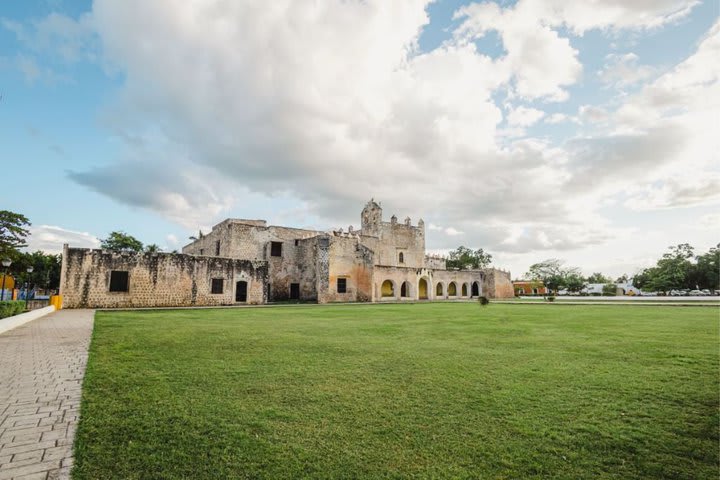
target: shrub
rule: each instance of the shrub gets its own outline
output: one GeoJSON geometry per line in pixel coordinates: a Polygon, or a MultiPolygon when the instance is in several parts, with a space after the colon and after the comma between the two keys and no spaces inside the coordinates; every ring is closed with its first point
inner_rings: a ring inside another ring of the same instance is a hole
{"type": "Polygon", "coordinates": [[[547,296],[546,299],[549,302],[554,302],[555,298],[555,296],[547,296]]]}
{"type": "Polygon", "coordinates": [[[480,296],[478,300],[480,304],[480,305],[484,306],[489,304],[489,299],[485,296],[480,296]]]}
{"type": "Polygon", "coordinates": [[[24,312],[26,305],[25,301],[2,301],[0,304],[0,318],[4,318],[19,314],[24,312]]]}

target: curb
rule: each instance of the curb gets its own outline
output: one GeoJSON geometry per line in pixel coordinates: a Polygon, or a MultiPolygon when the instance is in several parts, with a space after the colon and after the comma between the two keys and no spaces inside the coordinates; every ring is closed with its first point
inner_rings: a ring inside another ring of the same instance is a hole
{"type": "Polygon", "coordinates": [[[42,317],[55,311],[55,306],[45,307],[21,314],[5,318],[0,320],[0,334],[11,330],[24,324],[42,317]]]}

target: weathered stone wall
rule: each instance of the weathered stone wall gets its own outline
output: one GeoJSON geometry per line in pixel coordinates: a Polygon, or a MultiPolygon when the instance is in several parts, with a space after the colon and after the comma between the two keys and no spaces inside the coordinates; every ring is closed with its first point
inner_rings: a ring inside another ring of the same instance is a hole
{"type": "Polygon", "coordinates": [[[486,295],[491,298],[510,298],[514,297],[514,289],[511,278],[510,272],[497,269],[485,269],[485,281],[484,288],[487,293],[486,295]]]}
{"type": "Polygon", "coordinates": [[[444,257],[427,255],[425,257],[425,262],[424,266],[427,268],[437,270],[444,270],[447,268],[446,264],[446,260],[444,257]]]}
{"type": "MultiPolygon", "coordinates": [[[[372,295],[373,252],[361,244],[357,236],[337,236],[328,236],[327,263],[321,261],[318,270],[318,277],[326,275],[327,282],[318,283],[318,299],[319,303],[338,302],[353,302],[357,301],[364,302],[371,301],[372,295]],[[346,282],[346,293],[339,293],[337,288],[338,278],[344,278],[346,282]]],[[[325,255],[321,248],[321,258],[325,255]]]]}
{"type": "Polygon", "coordinates": [[[107,308],[234,305],[236,282],[247,281],[247,303],[254,304],[266,303],[267,262],[220,258],[214,258],[180,254],[154,253],[150,254],[120,253],[98,250],[70,248],[64,246],[60,290],[65,308],[107,308]],[[112,270],[128,272],[129,287],[127,292],[110,292],[110,279],[112,270]],[[211,294],[211,279],[223,279],[223,294],[211,294]]]}

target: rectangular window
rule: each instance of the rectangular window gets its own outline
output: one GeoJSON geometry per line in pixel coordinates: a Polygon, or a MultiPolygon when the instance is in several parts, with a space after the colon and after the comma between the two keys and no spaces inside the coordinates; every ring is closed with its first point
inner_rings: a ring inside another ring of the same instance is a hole
{"type": "Polygon", "coordinates": [[[282,256],[282,242],[271,242],[271,256],[275,257],[279,257],[282,256]]]}
{"type": "Polygon", "coordinates": [[[129,292],[129,271],[111,271],[110,276],[110,281],[109,292],[129,292]]]}
{"type": "Polygon", "coordinates": [[[338,278],[337,281],[337,293],[346,293],[347,291],[347,279],[345,278],[338,278]]]}
{"type": "Polygon", "coordinates": [[[204,255],[204,249],[200,249],[200,255],[204,255]]]}
{"type": "Polygon", "coordinates": [[[215,244],[215,255],[218,256],[220,255],[220,242],[218,239],[215,244]]]}
{"type": "Polygon", "coordinates": [[[291,283],[290,286],[290,298],[291,300],[295,300],[300,298],[300,287],[299,283],[291,283]]]}
{"type": "Polygon", "coordinates": [[[211,279],[211,294],[222,294],[223,292],[224,283],[224,279],[221,278],[211,279]]]}
{"type": "Polygon", "coordinates": [[[297,239],[295,239],[294,244],[296,246],[300,245],[299,244],[299,240],[297,239]]]}

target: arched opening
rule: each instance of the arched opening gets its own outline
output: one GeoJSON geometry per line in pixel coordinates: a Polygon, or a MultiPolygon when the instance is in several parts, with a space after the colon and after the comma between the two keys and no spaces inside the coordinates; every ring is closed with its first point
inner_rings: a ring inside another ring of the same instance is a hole
{"type": "Polygon", "coordinates": [[[384,297],[394,297],[394,286],[391,280],[386,280],[382,283],[381,290],[381,296],[384,297]]]}
{"type": "Polygon", "coordinates": [[[533,288],[532,290],[532,294],[535,295],[539,294],[538,293],[538,289],[537,288],[533,288]]]}
{"type": "Polygon", "coordinates": [[[403,252],[400,252],[399,255],[399,262],[400,264],[404,263],[404,256],[403,252]]]}
{"type": "Polygon", "coordinates": [[[468,295],[468,284],[466,283],[465,282],[462,286],[461,290],[462,294],[460,294],[464,297],[467,297],[468,295]]]}
{"type": "Polygon", "coordinates": [[[410,294],[411,290],[409,282],[406,281],[402,283],[401,288],[401,297],[404,298],[410,297],[410,294]]]}
{"type": "Polygon", "coordinates": [[[428,299],[428,285],[427,281],[423,278],[421,278],[418,285],[419,299],[428,299]]]}
{"type": "Polygon", "coordinates": [[[444,290],[443,285],[441,282],[436,285],[436,297],[438,298],[442,298],[444,295],[444,290]]]}
{"type": "Polygon", "coordinates": [[[472,295],[472,296],[477,297],[480,295],[479,283],[476,281],[477,282],[473,282],[471,291],[472,295]]]}
{"type": "Polygon", "coordinates": [[[451,297],[457,296],[457,287],[455,282],[451,282],[448,287],[448,296],[451,297]]]}
{"type": "Polygon", "coordinates": [[[247,287],[248,285],[246,281],[238,281],[236,283],[235,302],[247,302],[247,287]]]}

